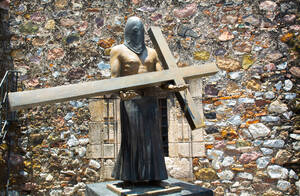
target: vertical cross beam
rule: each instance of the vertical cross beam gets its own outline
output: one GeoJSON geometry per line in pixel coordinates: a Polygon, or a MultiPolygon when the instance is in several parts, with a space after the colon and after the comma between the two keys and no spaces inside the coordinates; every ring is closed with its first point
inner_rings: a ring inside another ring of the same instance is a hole
{"type": "MultiPolygon", "coordinates": [[[[184,91],[176,92],[175,94],[180,104],[182,111],[183,111],[190,126],[193,130],[201,127],[204,126],[204,117],[203,115],[202,108],[197,108],[195,103],[189,91],[188,90],[184,91]]],[[[175,59],[172,54],[168,46],[167,42],[162,33],[159,27],[152,26],[149,30],[148,33],[153,44],[158,54],[159,58],[165,69],[176,70],[180,72],[178,69],[175,59]]],[[[180,77],[180,73],[178,73],[178,75],[174,81],[176,85],[186,84],[185,83],[184,78],[180,77]]]]}

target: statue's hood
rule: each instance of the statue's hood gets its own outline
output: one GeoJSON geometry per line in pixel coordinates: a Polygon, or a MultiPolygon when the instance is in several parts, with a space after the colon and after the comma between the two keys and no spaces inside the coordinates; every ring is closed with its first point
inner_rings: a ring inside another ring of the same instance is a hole
{"type": "Polygon", "coordinates": [[[138,54],[141,54],[146,48],[144,40],[144,27],[142,22],[140,18],[136,17],[130,17],[127,21],[125,28],[125,36],[124,45],[134,52],[138,54]]]}

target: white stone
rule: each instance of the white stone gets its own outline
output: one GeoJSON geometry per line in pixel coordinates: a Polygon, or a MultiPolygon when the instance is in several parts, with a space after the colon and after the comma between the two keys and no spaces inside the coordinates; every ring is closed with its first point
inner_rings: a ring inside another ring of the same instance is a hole
{"type": "Polygon", "coordinates": [[[261,152],[262,150],[263,155],[269,155],[273,153],[273,150],[269,148],[260,148],[261,152]]]}
{"type": "Polygon", "coordinates": [[[221,162],[217,159],[213,159],[212,162],[212,167],[216,170],[222,169],[221,168],[221,162]]]}
{"type": "Polygon", "coordinates": [[[214,150],[208,149],[207,152],[207,157],[210,159],[222,159],[224,154],[224,152],[220,150],[214,150]]]}
{"type": "Polygon", "coordinates": [[[300,140],[300,134],[290,134],[289,136],[294,139],[296,140],[300,140]]]}
{"type": "Polygon", "coordinates": [[[248,129],[250,130],[248,131],[252,134],[253,138],[265,137],[266,136],[270,133],[270,129],[263,124],[262,123],[258,123],[256,124],[251,124],[248,129]]]}
{"type": "Polygon", "coordinates": [[[285,91],[289,91],[293,88],[293,84],[291,80],[285,80],[284,84],[285,84],[283,88],[285,91]]]}
{"type": "Polygon", "coordinates": [[[231,165],[235,162],[234,158],[232,157],[226,156],[228,157],[225,157],[222,163],[223,168],[224,167],[227,167],[231,165]]]}
{"type": "Polygon", "coordinates": [[[287,65],[287,62],[283,62],[285,63],[282,63],[278,65],[277,66],[278,69],[281,70],[286,69],[287,65]]]}
{"type": "Polygon", "coordinates": [[[235,80],[239,80],[241,78],[242,74],[241,72],[232,72],[228,73],[228,74],[230,78],[230,79],[235,80]]]}
{"type": "Polygon", "coordinates": [[[298,180],[299,178],[297,174],[296,174],[294,170],[291,169],[289,172],[289,178],[292,179],[298,180]]]}
{"type": "Polygon", "coordinates": [[[264,1],[260,3],[259,8],[262,10],[270,11],[274,12],[276,10],[277,6],[276,2],[267,0],[268,1],[264,1]]]}
{"type": "Polygon", "coordinates": [[[47,174],[46,181],[48,181],[49,182],[53,180],[53,177],[50,173],[48,176],[47,174]]]}
{"type": "Polygon", "coordinates": [[[49,195],[52,196],[61,196],[62,194],[62,190],[53,190],[51,191],[50,191],[49,195]]]}
{"type": "Polygon", "coordinates": [[[94,160],[91,159],[89,162],[89,166],[93,168],[98,169],[102,166],[100,164],[98,161],[94,160]]]}
{"type": "Polygon", "coordinates": [[[79,141],[80,146],[81,145],[85,145],[89,143],[89,138],[80,138],[79,141]]]}
{"type": "Polygon", "coordinates": [[[265,140],[263,144],[264,147],[275,148],[282,148],[284,146],[285,142],[283,140],[275,139],[273,140],[265,140]]]}
{"type": "Polygon", "coordinates": [[[276,97],[275,96],[274,92],[270,91],[269,91],[264,94],[264,98],[268,99],[272,99],[276,97]]]}
{"type": "Polygon", "coordinates": [[[269,112],[279,113],[283,113],[287,111],[288,109],[287,105],[278,101],[277,99],[276,101],[272,102],[269,107],[269,109],[268,107],[269,112]]]}
{"type": "Polygon", "coordinates": [[[255,100],[251,98],[240,98],[237,100],[241,103],[250,104],[254,104],[255,102],[255,100]]]}
{"type": "Polygon", "coordinates": [[[288,171],[287,169],[282,167],[278,165],[271,165],[267,167],[267,172],[270,177],[270,178],[275,179],[286,179],[288,176],[288,171]]]}
{"type": "Polygon", "coordinates": [[[217,173],[218,177],[222,180],[232,180],[234,177],[234,173],[233,172],[229,170],[227,170],[217,173]]]}
{"type": "Polygon", "coordinates": [[[167,168],[168,173],[171,177],[179,179],[190,178],[192,174],[192,172],[190,168],[191,163],[185,158],[173,158],[165,157],[166,168],[167,168]]]}
{"type": "Polygon", "coordinates": [[[238,173],[237,176],[239,178],[241,178],[247,180],[253,180],[253,175],[251,173],[243,172],[242,173],[238,173]]]}
{"type": "Polygon", "coordinates": [[[262,169],[267,167],[267,166],[270,162],[271,158],[269,157],[261,157],[256,160],[257,168],[262,169]]]}
{"type": "Polygon", "coordinates": [[[77,174],[75,172],[71,170],[66,170],[68,171],[61,171],[62,174],[66,174],[69,175],[74,176],[77,174]]]}
{"type": "Polygon", "coordinates": [[[70,147],[79,145],[79,142],[77,138],[73,135],[71,135],[69,140],[67,141],[67,145],[70,147]]]}
{"type": "Polygon", "coordinates": [[[80,148],[76,148],[75,150],[76,154],[77,152],[79,157],[84,157],[86,153],[86,148],[84,147],[78,147],[80,148]]]}
{"type": "Polygon", "coordinates": [[[74,194],[74,187],[65,187],[64,190],[64,194],[68,196],[70,196],[74,194]]]}
{"type": "Polygon", "coordinates": [[[291,186],[290,182],[283,180],[278,180],[277,187],[279,190],[283,191],[287,191],[291,186]]]}

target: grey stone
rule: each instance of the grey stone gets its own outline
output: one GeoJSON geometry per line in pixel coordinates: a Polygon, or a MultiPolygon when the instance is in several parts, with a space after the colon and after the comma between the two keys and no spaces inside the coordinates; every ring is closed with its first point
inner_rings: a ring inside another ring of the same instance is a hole
{"type": "Polygon", "coordinates": [[[251,124],[248,129],[250,130],[248,131],[252,134],[253,138],[265,137],[266,136],[270,133],[270,129],[263,124],[262,123],[258,123],[256,124],[251,124]]]}
{"type": "Polygon", "coordinates": [[[230,124],[237,126],[241,124],[242,123],[240,115],[236,115],[232,117],[227,120],[230,124]]]}
{"type": "Polygon", "coordinates": [[[291,169],[289,172],[289,178],[292,179],[298,180],[299,178],[295,171],[291,169]]]}
{"type": "Polygon", "coordinates": [[[262,150],[263,155],[269,155],[273,153],[273,150],[269,148],[260,148],[261,152],[262,150]]]}
{"type": "Polygon", "coordinates": [[[286,179],[288,176],[288,171],[287,169],[282,167],[278,165],[271,165],[267,167],[267,172],[270,177],[270,178],[275,179],[286,179]]]}
{"type": "Polygon", "coordinates": [[[291,187],[291,183],[287,181],[283,180],[278,180],[277,184],[277,188],[282,191],[286,191],[291,187]]]}
{"type": "Polygon", "coordinates": [[[295,99],[297,95],[296,93],[286,93],[285,95],[285,99],[290,100],[295,99]]]}
{"type": "Polygon", "coordinates": [[[263,140],[259,140],[257,139],[253,141],[253,145],[256,146],[260,146],[263,142],[263,140]]]}
{"type": "Polygon", "coordinates": [[[300,134],[290,134],[289,136],[294,139],[296,140],[300,140],[300,134]]]}
{"type": "Polygon", "coordinates": [[[261,119],[261,121],[266,122],[276,122],[280,121],[280,117],[276,116],[262,116],[261,119]]]}
{"type": "Polygon", "coordinates": [[[299,151],[300,149],[300,141],[296,141],[298,142],[293,142],[292,145],[294,150],[299,151]]]}
{"type": "Polygon", "coordinates": [[[263,144],[264,147],[275,148],[280,148],[284,147],[285,142],[283,140],[277,139],[273,139],[275,140],[265,140],[263,144]]]}
{"type": "Polygon", "coordinates": [[[71,135],[69,140],[67,141],[67,145],[71,147],[79,145],[79,142],[77,138],[73,135],[71,135]]]}
{"type": "Polygon", "coordinates": [[[281,90],[282,86],[282,82],[280,81],[276,83],[275,86],[275,87],[277,91],[281,90]]]}
{"type": "Polygon", "coordinates": [[[267,166],[270,162],[271,158],[269,157],[263,157],[259,158],[256,160],[257,168],[262,169],[267,167],[267,166]]]}

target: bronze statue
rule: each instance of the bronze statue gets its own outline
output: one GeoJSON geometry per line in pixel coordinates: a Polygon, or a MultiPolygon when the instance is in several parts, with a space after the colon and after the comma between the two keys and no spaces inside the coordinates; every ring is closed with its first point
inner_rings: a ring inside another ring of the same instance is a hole
{"type": "MultiPolygon", "coordinates": [[[[159,114],[158,99],[156,95],[156,88],[150,87],[141,90],[135,91],[120,92],[121,101],[120,105],[121,123],[121,145],[120,150],[112,175],[116,179],[131,182],[156,181],[164,180],[168,178],[164,159],[160,129],[160,119],[159,114]]],[[[118,45],[112,48],[110,61],[111,67],[112,77],[117,77],[156,71],[163,70],[155,50],[151,48],[146,47],[144,41],[144,27],[142,21],[137,17],[130,17],[126,23],[125,32],[125,39],[124,44],[118,45]]],[[[185,85],[181,86],[167,85],[163,88],[171,90],[181,90],[187,87],[185,85]]]]}

